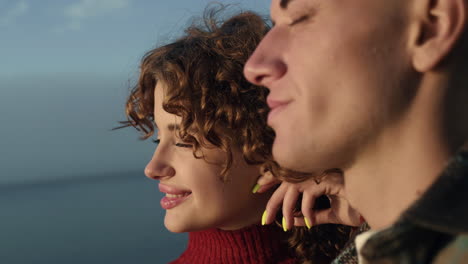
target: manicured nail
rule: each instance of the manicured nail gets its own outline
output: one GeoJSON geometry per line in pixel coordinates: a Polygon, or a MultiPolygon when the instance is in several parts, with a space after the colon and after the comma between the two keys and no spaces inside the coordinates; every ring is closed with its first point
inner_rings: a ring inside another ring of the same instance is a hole
{"type": "Polygon", "coordinates": [[[304,217],[305,223],[308,229],[310,230],[312,226],[308,218],[306,217],[304,217]]]}
{"type": "Polygon", "coordinates": [[[261,224],[264,225],[266,225],[267,215],[267,211],[265,210],[262,216],[261,224]]]}
{"type": "Polygon", "coordinates": [[[287,222],[286,224],[286,220],[283,216],[282,220],[282,224],[284,232],[287,232],[288,231],[287,222]]]}
{"type": "Polygon", "coordinates": [[[252,193],[257,193],[257,192],[260,188],[262,186],[257,183],[253,188],[252,191],[252,193]]]}

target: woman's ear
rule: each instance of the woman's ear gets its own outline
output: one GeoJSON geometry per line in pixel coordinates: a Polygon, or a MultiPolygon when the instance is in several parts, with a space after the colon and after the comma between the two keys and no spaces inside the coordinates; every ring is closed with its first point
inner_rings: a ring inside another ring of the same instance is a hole
{"type": "Polygon", "coordinates": [[[252,191],[254,193],[263,193],[267,191],[273,187],[281,183],[281,180],[277,179],[273,175],[270,171],[267,171],[258,177],[257,182],[252,191]]]}

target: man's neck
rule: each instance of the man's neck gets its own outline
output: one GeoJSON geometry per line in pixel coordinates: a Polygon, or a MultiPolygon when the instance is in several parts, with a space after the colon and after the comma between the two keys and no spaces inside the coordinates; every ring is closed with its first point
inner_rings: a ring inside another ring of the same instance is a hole
{"type": "Polygon", "coordinates": [[[445,98],[444,89],[428,89],[435,87],[430,87],[419,93],[402,118],[382,131],[373,143],[368,145],[358,156],[354,165],[345,171],[345,181],[346,191],[351,203],[364,217],[368,222],[372,229],[383,229],[394,223],[402,213],[426,191],[442,172],[450,158],[456,151],[452,144],[451,132],[447,131],[447,113],[451,112],[440,98],[445,98]]]}
{"type": "Polygon", "coordinates": [[[427,142],[419,143],[404,140],[388,146],[390,151],[381,151],[366,159],[368,163],[361,166],[355,166],[345,173],[345,181],[346,191],[352,205],[355,206],[368,222],[372,229],[382,229],[394,223],[405,209],[406,209],[421,196],[434,181],[443,169],[450,156],[446,151],[436,146],[428,144],[427,142]]]}

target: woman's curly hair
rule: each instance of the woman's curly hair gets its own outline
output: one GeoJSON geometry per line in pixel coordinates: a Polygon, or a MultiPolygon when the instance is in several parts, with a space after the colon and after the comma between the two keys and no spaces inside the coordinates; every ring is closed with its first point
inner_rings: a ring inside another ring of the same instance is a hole
{"type": "Polygon", "coordinates": [[[225,176],[232,163],[232,146],[239,147],[247,164],[262,164],[271,159],[270,147],[274,138],[274,133],[266,124],[266,117],[268,110],[266,103],[267,89],[250,84],[242,75],[243,67],[248,58],[269,28],[263,19],[251,12],[243,12],[222,23],[215,19],[219,10],[209,9],[205,13],[204,26],[191,25],[185,32],[185,36],[170,44],[152,50],[145,55],[142,61],[139,81],[132,91],[126,106],[126,112],[129,119],[127,124],[134,126],[144,133],[143,138],[149,138],[154,132],[153,113],[155,84],[160,80],[166,87],[163,109],[182,118],[179,131],[180,140],[193,145],[195,155],[199,148],[208,146],[220,148],[227,154],[227,162],[221,174],[225,176]]]}
{"type": "MultiPolygon", "coordinates": [[[[243,67],[249,57],[269,29],[267,21],[252,11],[242,12],[222,22],[216,18],[225,7],[206,9],[202,25],[194,24],[185,30],[185,35],[174,42],[154,49],[145,54],[142,60],[138,83],[132,90],[126,104],[127,121],[121,123],[125,126],[133,126],[143,133],[142,139],[150,138],[156,129],[154,125],[154,92],[157,82],[161,81],[165,86],[163,108],[167,112],[181,117],[181,123],[178,131],[180,139],[193,146],[193,153],[196,158],[203,158],[196,155],[201,147],[214,147],[222,149],[227,156],[222,173],[223,179],[227,180],[227,173],[233,162],[233,149],[239,150],[248,164],[262,166],[263,171],[270,171],[276,176],[299,174],[282,168],[273,160],[271,149],[275,136],[274,132],[265,122],[269,110],[266,103],[267,89],[249,83],[243,75],[243,67]]],[[[333,227],[325,236],[321,236],[321,228],[317,226],[317,231],[310,231],[314,240],[307,243],[321,245],[312,247],[314,254],[306,253],[307,249],[301,246],[308,239],[303,237],[305,231],[294,235],[291,244],[306,258],[318,256],[335,256],[342,245],[343,238],[347,238],[349,231],[333,227]]]]}

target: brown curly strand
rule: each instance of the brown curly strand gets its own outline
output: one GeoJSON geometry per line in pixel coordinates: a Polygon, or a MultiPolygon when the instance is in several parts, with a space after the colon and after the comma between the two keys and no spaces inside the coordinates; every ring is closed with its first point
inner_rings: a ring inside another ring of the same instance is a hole
{"type": "MultiPolygon", "coordinates": [[[[281,168],[273,159],[271,149],[275,135],[273,130],[267,126],[266,121],[269,109],[266,103],[267,89],[249,83],[242,74],[244,65],[270,27],[265,20],[253,12],[242,12],[224,21],[217,20],[218,15],[224,8],[205,10],[203,25],[194,24],[187,29],[184,36],[173,43],[149,51],[143,58],[138,82],[131,92],[126,104],[127,121],[121,123],[125,126],[133,126],[143,133],[142,140],[152,136],[154,132],[154,89],[159,80],[166,86],[163,110],[181,117],[179,136],[185,142],[192,145],[195,158],[203,158],[196,155],[201,147],[214,147],[222,149],[228,157],[222,172],[223,179],[228,180],[226,175],[232,164],[234,148],[240,151],[248,164],[261,164],[264,171],[270,171],[278,177],[303,174],[281,168]]],[[[334,256],[341,245],[341,241],[347,238],[346,232],[339,233],[337,228],[320,226],[306,232],[298,229],[290,239],[291,244],[301,258],[317,261],[323,256],[334,256]]]]}
{"type": "MultiPolygon", "coordinates": [[[[302,263],[306,264],[329,263],[338,256],[341,251],[347,244],[354,235],[355,228],[343,225],[325,224],[324,225],[314,226],[309,230],[305,227],[296,227],[288,240],[291,248],[295,249],[296,255],[301,258],[302,263]]],[[[325,196],[320,196],[315,202],[314,210],[322,210],[330,207],[330,200],[325,196]]],[[[301,205],[301,199],[298,199],[295,210],[300,211],[301,205]]]]}
{"type": "Polygon", "coordinates": [[[140,77],[127,102],[126,112],[129,119],[124,125],[133,125],[143,132],[143,139],[150,137],[154,132],[153,120],[154,88],[159,79],[168,87],[163,105],[164,110],[182,117],[179,134],[182,140],[194,146],[194,155],[200,147],[216,147],[222,149],[227,155],[227,160],[222,172],[224,178],[232,163],[232,146],[239,146],[248,164],[261,164],[272,158],[269,149],[275,136],[271,129],[266,129],[266,117],[268,110],[266,103],[267,89],[251,85],[242,75],[243,66],[254,49],[269,28],[265,21],[254,12],[243,12],[221,24],[215,17],[220,10],[208,9],[205,13],[205,27],[193,25],[185,31],[186,35],[175,42],[148,52],[143,58],[140,77]]]}
{"type": "Polygon", "coordinates": [[[296,227],[288,241],[290,245],[295,251],[297,255],[301,258],[300,261],[305,264],[330,263],[334,259],[335,259],[348,242],[350,238],[350,234],[352,230],[352,227],[341,225],[328,224],[312,227],[310,231],[305,227],[296,227]]]}

